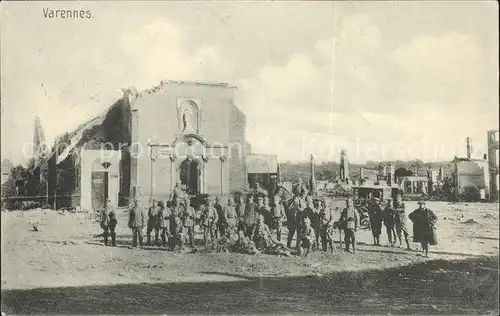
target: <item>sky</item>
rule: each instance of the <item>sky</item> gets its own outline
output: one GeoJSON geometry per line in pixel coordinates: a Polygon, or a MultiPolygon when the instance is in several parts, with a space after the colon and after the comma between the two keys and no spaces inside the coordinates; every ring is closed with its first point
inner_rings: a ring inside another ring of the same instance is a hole
{"type": "Polygon", "coordinates": [[[52,145],[55,137],[74,128],[84,121],[97,115],[122,96],[121,88],[133,86],[140,90],[158,85],[163,79],[226,82],[238,85],[235,103],[247,116],[247,137],[254,153],[277,154],[280,161],[305,161],[312,154],[320,161],[338,161],[341,148],[347,150],[351,162],[362,163],[369,160],[398,160],[451,161],[453,156],[465,156],[465,137],[471,137],[475,156],[480,157],[486,152],[486,131],[499,126],[498,5],[496,1],[412,2],[200,2],[1,2],[1,159],[10,158],[15,164],[26,161],[33,136],[34,116],[40,117],[48,144],[52,145]],[[43,8],[91,10],[92,19],[49,19],[44,17],[43,8]]]}

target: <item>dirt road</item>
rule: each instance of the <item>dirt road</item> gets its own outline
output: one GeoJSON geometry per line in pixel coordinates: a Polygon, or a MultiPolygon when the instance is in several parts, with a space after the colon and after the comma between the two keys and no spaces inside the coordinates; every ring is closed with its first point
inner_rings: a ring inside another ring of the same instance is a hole
{"type": "MultiPolygon", "coordinates": [[[[438,214],[439,245],[431,248],[431,257],[427,259],[417,256],[415,252],[397,248],[371,246],[372,239],[369,231],[359,231],[359,252],[355,255],[338,250],[332,253],[313,252],[307,258],[275,256],[207,253],[201,250],[197,253],[178,253],[156,248],[142,249],[130,249],[130,233],[126,226],[126,211],[120,211],[117,247],[104,247],[101,240],[93,237],[100,233],[99,225],[84,214],[62,213],[52,211],[2,212],[2,310],[8,313],[37,314],[166,313],[287,313],[366,313],[459,314],[496,312],[498,291],[498,204],[453,204],[434,202],[427,205],[438,214]],[[30,224],[38,221],[39,231],[34,233],[30,224]]],[[[408,210],[416,208],[416,203],[406,202],[408,210]]],[[[384,231],[382,238],[383,244],[387,244],[387,238],[384,231]]]]}

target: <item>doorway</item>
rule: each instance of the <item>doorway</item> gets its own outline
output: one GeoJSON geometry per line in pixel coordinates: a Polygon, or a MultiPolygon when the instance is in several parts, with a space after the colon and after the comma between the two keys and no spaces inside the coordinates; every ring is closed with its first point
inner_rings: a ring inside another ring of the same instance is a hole
{"type": "Polygon", "coordinates": [[[180,168],[180,180],[181,184],[185,187],[188,193],[194,195],[199,193],[199,165],[198,161],[186,159],[181,163],[180,168]]]}
{"type": "Polygon", "coordinates": [[[108,172],[103,172],[92,172],[92,209],[97,210],[102,209],[105,205],[106,201],[108,197],[108,172]]]}

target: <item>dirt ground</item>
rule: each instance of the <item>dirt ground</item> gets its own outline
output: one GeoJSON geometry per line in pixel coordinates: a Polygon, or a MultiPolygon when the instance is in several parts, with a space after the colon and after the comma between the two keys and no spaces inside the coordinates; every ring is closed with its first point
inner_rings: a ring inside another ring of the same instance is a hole
{"type": "MultiPolygon", "coordinates": [[[[2,312],[9,314],[171,314],[193,313],[198,314],[390,314],[498,314],[498,276],[499,214],[498,204],[429,202],[428,206],[438,214],[439,245],[431,247],[430,259],[418,256],[417,252],[387,246],[387,235],[383,231],[381,248],[373,245],[370,231],[359,231],[358,236],[358,252],[354,255],[337,249],[334,253],[313,252],[306,258],[277,256],[210,253],[201,249],[196,253],[170,252],[160,248],[131,249],[131,234],[126,225],[126,210],[119,210],[117,247],[103,247],[101,239],[94,237],[100,233],[99,224],[88,215],[45,210],[2,212],[2,270],[2,312]],[[39,231],[33,231],[32,222],[38,222],[39,231]]],[[[405,202],[409,211],[417,207],[415,202],[405,202]]]]}

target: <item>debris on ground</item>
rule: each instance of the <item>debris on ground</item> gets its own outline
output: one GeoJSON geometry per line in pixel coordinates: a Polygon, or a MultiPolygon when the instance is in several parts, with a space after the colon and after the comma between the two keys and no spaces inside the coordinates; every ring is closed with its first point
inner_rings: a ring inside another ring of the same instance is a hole
{"type": "Polygon", "coordinates": [[[463,223],[468,224],[477,224],[478,222],[476,220],[472,219],[469,219],[463,223]]]}

